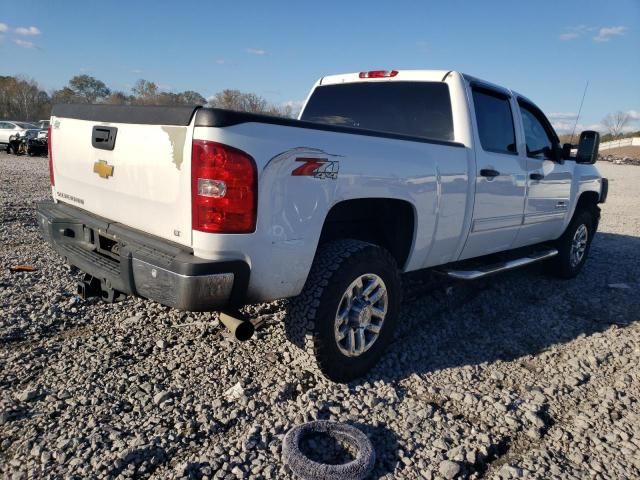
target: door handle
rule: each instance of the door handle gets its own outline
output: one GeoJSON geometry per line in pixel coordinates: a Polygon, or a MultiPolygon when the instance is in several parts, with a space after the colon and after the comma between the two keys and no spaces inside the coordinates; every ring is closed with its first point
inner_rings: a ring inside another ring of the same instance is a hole
{"type": "Polygon", "coordinates": [[[500,172],[497,171],[493,169],[482,169],[481,168],[480,173],[481,176],[491,178],[496,177],[500,175],[500,172]]]}
{"type": "Polygon", "coordinates": [[[538,181],[544,179],[544,175],[536,172],[537,173],[531,173],[529,177],[532,180],[538,181]]]}
{"type": "Polygon", "coordinates": [[[93,147],[98,149],[109,150],[114,150],[117,133],[117,127],[98,126],[94,126],[92,130],[92,134],[91,138],[93,147]]]}

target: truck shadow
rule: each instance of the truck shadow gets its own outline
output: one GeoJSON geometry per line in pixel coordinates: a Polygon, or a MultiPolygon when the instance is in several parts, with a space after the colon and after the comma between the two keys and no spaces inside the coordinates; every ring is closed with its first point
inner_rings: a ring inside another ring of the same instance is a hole
{"type": "MultiPolygon", "coordinates": [[[[513,360],[538,353],[554,345],[568,342],[580,336],[588,336],[616,325],[622,328],[640,320],[640,260],[640,237],[599,232],[593,242],[588,260],[579,276],[571,280],[562,280],[546,275],[543,265],[539,264],[475,281],[441,285],[443,281],[428,273],[408,275],[405,284],[405,297],[399,319],[398,331],[386,354],[375,368],[363,379],[353,382],[351,386],[378,380],[396,382],[413,374],[423,374],[456,367],[513,360]],[[407,295],[418,283],[427,285],[425,291],[407,295]]],[[[303,341],[303,329],[285,323],[285,333],[289,341],[297,345],[303,341]]]]}
{"type": "Polygon", "coordinates": [[[397,334],[387,353],[376,368],[363,380],[374,381],[379,379],[396,382],[414,373],[420,374],[461,366],[514,360],[529,355],[534,355],[554,345],[570,342],[580,336],[589,336],[615,325],[622,328],[640,320],[640,263],[637,258],[640,247],[640,237],[599,232],[593,243],[589,258],[578,278],[570,280],[560,280],[546,275],[542,264],[488,278],[479,282],[457,283],[447,293],[440,289],[403,304],[397,334]]]}

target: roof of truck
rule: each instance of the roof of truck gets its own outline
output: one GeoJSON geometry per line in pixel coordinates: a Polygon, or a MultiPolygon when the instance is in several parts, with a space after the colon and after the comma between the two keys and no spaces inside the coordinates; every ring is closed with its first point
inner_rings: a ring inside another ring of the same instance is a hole
{"type": "MultiPolygon", "coordinates": [[[[383,70],[356,72],[330,75],[321,78],[314,87],[347,83],[364,82],[405,81],[419,81],[430,82],[435,81],[440,82],[445,80],[447,76],[453,73],[458,74],[471,84],[491,89],[509,96],[514,96],[531,104],[536,105],[533,101],[520,93],[505,87],[476,77],[465,73],[453,70],[437,70],[418,69],[414,70],[383,70]],[[363,74],[374,73],[383,73],[383,76],[370,77],[362,76],[363,74]]],[[[314,91],[312,90],[309,95],[314,91]]]]}
{"type": "Polygon", "coordinates": [[[319,80],[319,85],[325,85],[366,81],[443,81],[445,76],[452,70],[377,70],[372,72],[387,72],[389,76],[373,78],[363,78],[361,75],[369,72],[358,72],[330,75],[323,77],[319,80]]]}
{"type": "Polygon", "coordinates": [[[318,81],[317,86],[333,85],[347,83],[374,81],[420,81],[431,82],[435,81],[439,82],[444,81],[449,74],[456,73],[460,75],[470,83],[477,84],[490,88],[494,90],[504,92],[507,96],[516,93],[504,87],[455,70],[429,70],[425,69],[407,70],[379,70],[330,75],[323,77],[318,81]],[[366,75],[375,73],[373,77],[366,75]]]}

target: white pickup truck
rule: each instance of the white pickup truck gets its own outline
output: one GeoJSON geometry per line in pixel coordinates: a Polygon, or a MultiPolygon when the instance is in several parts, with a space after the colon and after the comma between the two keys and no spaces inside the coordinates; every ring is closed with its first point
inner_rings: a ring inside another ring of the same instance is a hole
{"type": "Polygon", "coordinates": [[[42,235],[68,262],[86,273],[78,293],[113,300],[124,294],[139,295],[179,309],[198,311],[219,310],[223,321],[239,338],[251,336],[251,324],[232,307],[290,297],[288,318],[322,373],[336,381],[348,381],[361,375],[375,364],[393,335],[401,300],[401,273],[429,268],[456,279],[469,280],[543,259],[559,277],[574,277],[583,266],[599,221],[598,203],[605,202],[607,184],[595,167],[599,138],[597,132],[582,132],[576,157],[570,157],[571,145],[561,145],[547,118],[529,99],[513,91],[455,71],[402,71],[390,70],[325,76],[314,85],[298,120],[200,107],[159,107],[88,105],[55,105],[48,139],[51,186],[54,201],[38,205],[42,235]]]}

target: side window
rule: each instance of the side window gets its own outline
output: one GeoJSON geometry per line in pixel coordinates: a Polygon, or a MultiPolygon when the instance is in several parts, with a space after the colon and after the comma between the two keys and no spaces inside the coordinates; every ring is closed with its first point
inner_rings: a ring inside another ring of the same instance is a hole
{"type": "Polygon", "coordinates": [[[516,154],[517,152],[512,112],[508,97],[483,89],[473,88],[473,98],[478,130],[482,148],[486,151],[509,154],[516,154]]]}
{"type": "Polygon", "coordinates": [[[0,129],[9,129],[10,127],[10,125],[6,122],[0,122],[0,129]]]}
{"type": "Polygon", "coordinates": [[[546,156],[550,156],[553,146],[553,141],[551,137],[535,111],[524,104],[520,104],[520,108],[525,136],[528,156],[537,156],[541,155],[546,156]]]}

